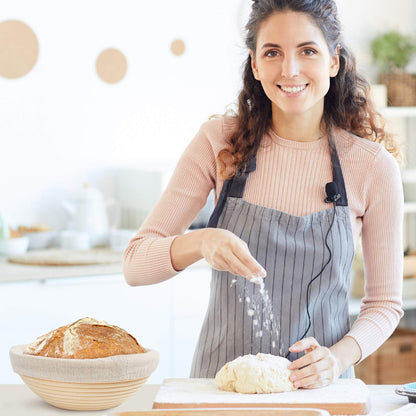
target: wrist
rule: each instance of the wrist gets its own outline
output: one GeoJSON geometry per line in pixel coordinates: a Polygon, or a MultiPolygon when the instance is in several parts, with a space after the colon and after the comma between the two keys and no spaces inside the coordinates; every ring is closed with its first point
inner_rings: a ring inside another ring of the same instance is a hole
{"type": "Polygon", "coordinates": [[[361,350],[356,340],[350,336],[346,336],[337,343],[330,347],[330,351],[334,356],[337,362],[339,369],[339,374],[341,374],[345,371],[350,367],[356,364],[361,358],[361,350]]]}
{"type": "Polygon", "coordinates": [[[202,258],[201,249],[204,232],[205,229],[198,229],[176,237],[171,244],[170,253],[172,265],[176,271],[180,271],[184,269],[188,266],[194,263],[202,258]]]}

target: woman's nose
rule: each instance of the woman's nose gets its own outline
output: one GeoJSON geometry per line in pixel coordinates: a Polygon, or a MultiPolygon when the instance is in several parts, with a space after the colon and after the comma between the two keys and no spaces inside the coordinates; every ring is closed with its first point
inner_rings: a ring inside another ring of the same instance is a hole
{"type": "Polygon", "coordinates": [[[290,56],[285,56],[282,63],[282,77],[289,78],[295,77],[295,76],[299,75],[299,63],[296,57],[290,56]]]}

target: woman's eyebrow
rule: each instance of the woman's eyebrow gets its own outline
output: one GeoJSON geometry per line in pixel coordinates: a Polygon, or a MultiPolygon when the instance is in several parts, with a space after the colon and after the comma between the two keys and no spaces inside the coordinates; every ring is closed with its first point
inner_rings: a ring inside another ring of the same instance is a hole
{"type": "MultiPolygon", "coordinates": [[[[298,48],[309,45],[313,45],[318,46],[318,44],[314,41],[308,41],[300,43],[296,47],[298,48]]],[[[272,43],[266,43],[262,45],[262,49],[271,47],[280,48],[282,47],[278,44],[272,43]]]]}

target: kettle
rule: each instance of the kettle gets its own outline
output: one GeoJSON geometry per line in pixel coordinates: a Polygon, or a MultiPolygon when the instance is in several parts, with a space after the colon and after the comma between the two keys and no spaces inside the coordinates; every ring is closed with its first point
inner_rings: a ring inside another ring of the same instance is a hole
{"type": "Polygon", "coordinates": [[[99,245],[104,245],[108,243],[110,228],[107,207],[112,201],[106,202],[100,190],[86,185],[76,193],[72,201],[63,201],[62,206],[68,217],[67,229],[86,232],[90,238],[90,245],[93,247],[99,245]]]}

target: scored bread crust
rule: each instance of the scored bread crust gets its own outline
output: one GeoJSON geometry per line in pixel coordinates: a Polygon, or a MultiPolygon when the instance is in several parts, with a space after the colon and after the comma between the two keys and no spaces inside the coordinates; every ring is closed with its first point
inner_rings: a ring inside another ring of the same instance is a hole
{"type": "Polygon", "coordinates": [[[103,321],[99,321],[91,318],[83,318],[69,325],[63,326],[51,331],[46,334],[39,337],[25,349],[25,354],[57,358],[81,359],[100,358],[117,355],[144,353],[144,349],[137,341],[134,337],[124,330],[114,325],[110,325],[103,321]]]}

